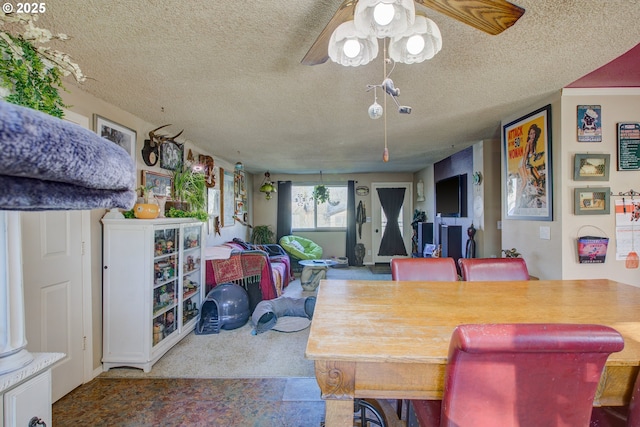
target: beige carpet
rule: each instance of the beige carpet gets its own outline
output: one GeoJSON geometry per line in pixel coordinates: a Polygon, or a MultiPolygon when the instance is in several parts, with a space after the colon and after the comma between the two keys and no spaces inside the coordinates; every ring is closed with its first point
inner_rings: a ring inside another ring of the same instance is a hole
{"type": "MultiPolygon", "coordinates": [[[[219,334],[199,335],[191,333],[165,354],[153,367],[149,374],[134,368],[113,368],[100,377],[122,378],[251,378],[274,377],[314,377],[313,362],[304,358],[304,353],[309,332],[309,328],[299,332],[289,333],[270,331],[257,335],[251,335],[252,326],[250,320],[245,326],[232,330],[222,330],[219,334]]],[[[392,276],[383,274],[372,274],[367,267],[348,267],[350,268],[329,269],[327,278],[334,279],[390,280],[392,276]]],[[[316,293],[303,291],[298,277],[286,289],[284,295],[293,298],[307,297],[316,293]]]]}

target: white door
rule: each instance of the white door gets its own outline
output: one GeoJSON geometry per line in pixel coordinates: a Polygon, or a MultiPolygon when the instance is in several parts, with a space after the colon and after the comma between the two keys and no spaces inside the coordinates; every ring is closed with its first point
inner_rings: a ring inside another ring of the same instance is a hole
{"type": "MultiPolygon", "coordinates": [[[[67,356],[52,369],[52,398],[54,402],[84,382],[91,379],[92,365],[91,342],[91,265],[89,253],[84,254],[84,247],[90,248],[90,211],[46,211],[46,212],[21,213],[22,233],[23,275],[25,299],[25,329],[29,352],[63,352],[67,356]]],[[[89,118],[65,109],[65,119],[89,130],[89,118]]]]}
{"type": "Polygon", "coordinates": [[[380,188],[404,188],[405,192],[402,206],[399,213],[398,220],[406,252],[410,257],[411,251],[411,247],[412,229],[411,224],[413,212],[413,206],[412,183],[408,182],[400,183],[372,183],[372,233],[373,263],[389,263],[392,257],[402,255],[379,255],[380,246],[387,222],[385,215],[382,209],[377,189],[380,188]]]}
{"type": "Polygon", "coordinates": [[[23,212],[21,216],[22,226],[22,239],[23,273],[25,300],[25,325],[28,350],[32,352],[61,352],[67,355],[52,369],[52,397],[54,402],[83,383],[84,367],[83,286],[83,250],[82,235],[83,223],[89,216],[85,211],[46,211],[44,212],[23,212]]]}

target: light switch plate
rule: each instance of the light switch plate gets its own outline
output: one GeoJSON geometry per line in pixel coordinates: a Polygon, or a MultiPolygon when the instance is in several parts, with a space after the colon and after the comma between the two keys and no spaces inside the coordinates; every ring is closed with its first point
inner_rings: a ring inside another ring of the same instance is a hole
{"type": "Polygon", "coordinates": [[[549,240],[550,240],[550,227],[548,226],[540,226],[539,231],[539,235],[540,239],[549,240]]]}

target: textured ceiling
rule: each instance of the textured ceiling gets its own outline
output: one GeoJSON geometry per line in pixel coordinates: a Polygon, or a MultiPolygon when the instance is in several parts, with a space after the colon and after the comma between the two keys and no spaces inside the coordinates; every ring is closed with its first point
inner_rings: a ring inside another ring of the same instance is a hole
{"type": "MultiPolygon", "coordinates": [[[[552,94],[631,49],[640,42],[640,5],[637,0],[521,0],[514,2],[527,10],[515,26],[493,37],[436,12],[428,14],[440,27],[443,38],[443,50],[432,60],[412,65],[397,64],[391,76],[401,93],[399,103],[413,107],[411,115],[399,115],[390,98],[386,112],[390,161],[383,164],[384,119],[373,121],[366,115],[374,94],[365,91],[367,84],[379,84],[383,78],[383,62],[380,57],[364,67],[343,67],[331,62],[310,67],[299,63],[340,4],[342,0],[298,0],[289,2],[224,0],[206,1],[168,1],[49,0],[38,25],[73,37],[58,48],[71,55],[90,78],[80,88],[155,125],[172,123],[169,133],[184,129],[183,138],[230,162],[242,161],[250,172],[295,173],[376,172],[416,171],[482,139],[499,138],[500,120],[537,104],[552,94]]],[[[66,85],[72,91],[77,89],[70,80],[66,85]]],[[[136,129],[144,134],[151,129],[136,129]]]]}

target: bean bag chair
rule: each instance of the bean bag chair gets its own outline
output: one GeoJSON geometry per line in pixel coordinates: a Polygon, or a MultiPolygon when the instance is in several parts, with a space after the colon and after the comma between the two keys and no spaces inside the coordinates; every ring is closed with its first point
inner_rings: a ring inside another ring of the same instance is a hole
{"type": "Polygon", "coordinates": [[[287,236],[283,236],[279,241],[280,246],[293,258],[299,260],[308,260],[319,259],[322,257],[323,249],[318,244],[308,239],[299,236],[289,235],[287,236]]]}

